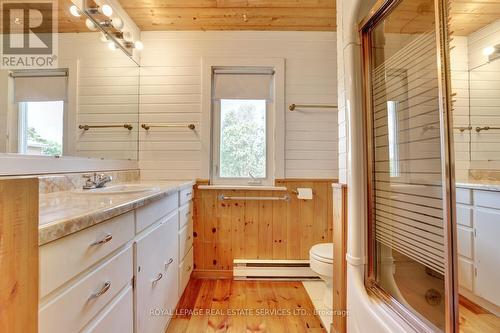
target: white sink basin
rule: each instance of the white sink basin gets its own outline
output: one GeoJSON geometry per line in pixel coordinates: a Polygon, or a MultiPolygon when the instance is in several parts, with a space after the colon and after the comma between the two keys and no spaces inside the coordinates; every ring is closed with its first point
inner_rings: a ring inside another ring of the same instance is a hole
{"type": "Polygon", "coordinates": [[[84,190],[83,189],[75,190],[74,189],[73,193],[82,194],[127,194],[144,192],[155,191],[159,191],[158,187],[144,185],[136,184],[125,184],[123,185],[117,185],[107,186],[100,188],[84,190]]]}

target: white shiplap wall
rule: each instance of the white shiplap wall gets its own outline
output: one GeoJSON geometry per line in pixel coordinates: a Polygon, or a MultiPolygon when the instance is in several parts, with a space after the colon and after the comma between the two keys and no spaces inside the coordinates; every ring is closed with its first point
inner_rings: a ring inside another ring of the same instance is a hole
{"type": "MultiPolygon", "coordinates": [[[[141,59],[140,98],[140,123],[152,124],[166,122],[197,123],[197,130],[156,128],[147,133],[141,129],[139,133],[139,163],[143,179],[192,179],[201,176],[201,143],[199,134],[201,117],[201,65],[203,57],[284,58],[286,65],[285,100],[287,105],[293,103],[322,104],[337,104],[336,35],[332,32],[266,32],[232,31],[228,32],[143,32],[142,37],[145,47],[141,59]]],[[[338,139],[337,110],[329,110],[286,113],[285,178],[338,178],[338,139]]]]}
{"type": "Polygon", "coordinates": [[[451,77],[452,93],[454,94],[453,103],[454,141],[455,163],[455,176],[458,181],[466,181],[468,178],[468,171],[470,167],[470,140],[471,132],[468,130],[461,131],[456,127],[468,127],[470,122],[469,115],[469,75],[468,52],[468,37],[455,36],[451,44],[452,49],[450,54],[451,66],[451,77]]]}
{"type": "Polygon", "coordinates": [[[65,33],[59,35],[59,63],[62,68],[68,65],[75,66],[69,76],[77,76],[76,93],[73,97],[74,106],[70,106],[70,112],[76,114],[72,119],[72,130],[68,135],[75,135],[73,140],[75,147],[70,153],[71,155],[112,159],[137,159],[138,115],[139,91],[139,67],[119,50],[113,51],[109,50],[106,44],[99,40],[99,33],[65,33]],[[86,132],[78,129],[79,124],[97,125],[102,124],[123,124],[130,123],[134,127],[131,132],[124,128],[92,129],[86,132]]]}
{"type": "MultiPolygon", "coordinates": [[[[500,20],[499,20],[468,36],[468,53],[470,73],[470,120],[473,128],[480,126],[500,127],[500,58],[489,63],[487,58],[483,53],[483,49],[488,46],[492,46],[500,44],[500,20]]],[[[471,150],[471,169],[477,169],[500,170],[500,130],[489,130],[478,133],[472,129],[470,146],[471,150]]]]}

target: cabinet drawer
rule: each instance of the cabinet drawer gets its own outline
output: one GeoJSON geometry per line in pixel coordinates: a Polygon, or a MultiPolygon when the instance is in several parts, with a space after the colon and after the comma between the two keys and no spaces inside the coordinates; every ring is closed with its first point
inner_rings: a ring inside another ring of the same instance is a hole
{"type": "Polygon", "coordinates": [[[458,228],[457,226],[457,250],[458,254],[473,260],[473,232],[471,229],[467,229],[459,226],[458,228]]]}
{"type": "Polygon", "coordinates": [[[164,221],[159,225],[136,241],[135,245],[136,249],[135,253],[136,259],[136,275],[137,279],[136,288],[136,332],[163,333],[170,317],[168,312],[163,312],[169,310],[174,310],[177,299],[177,292],[178,288],[177,279],[177,273],[178,261],[177,257],[178,245],[178,229],[177,212],[164,221]],[[159,314],[152,316],[151,312],[159,314]],[[174,302],[173,306],[170,302],[174,302]]]}
{"type": "Polygon", "coordinates": [[[488,191],[475,191],[474,194],[475,198],[475,202],[477,206],[485,207],[489,208],[500,209],[500,193],[496,192],[488,191]]]}
{"type": "Polygon", "coordinates": [[[471,207],[464,206],[460,205],[457,205],[457,224],[460,225],[468,227],[472,227],[472,215],[473,211],[471,207]]]}
{"type": "Polygon", "coordinates": [[[99,314],[98,318],[81,331],[83,333],[108,333],[112,332],[129,333],[133,333],[133,293],[132,286],[128,285],[110,305],[99,314]]]}
{"type": "Polygon", "coordinates": [[[182,189],[179,193],[179,204],[182,205],[192,200],[193,196],[193,188],[191,187],[187,187],[189,188],[182,189]]]}
{"type": "Polygon", "coordinates": [[[472,203],[472,190],[470,189],[460,188],[456,188],[456,202],[458,203],[471,205],[472,203]]]}
{"type": "Polygon", "coordinates": [[[193,207],[192,203],[191,201],[179,208],[179,230],[192,221],[193,207]]]}
{"type": "Polygon", "coordinates": [[[473,285],[474,268],[473,263],[461,257],[458,257],[458,273],[459,283],[460,287],[462,287],[472,291],[473,285]]]}
{"type": "Polygon", "coordinates": [[[39,333],[57,333],[78,332],[111,300],[126,286],[131,283],[133,275],[133,264],[132,247],[127,247],[84,277],[65,290],[54,299],[41,306],[39,313],[39,333]]]}
{"type": "Polygon", "coordinates": [[[47,244],[40,247],[39,251],[40,269],[40,298],[42,298],[78,274],[104,258],[106,256],[134,238],[134,212],[129,212],[111,219],[107,221],[47,244]]]}
{"type": "Polygon", "coordinates": [[[179,230],[179,260],[183,260],[186,255],[191,248],[192,248],[193,242],[193,227],[192,223],[187,224],[180,232],[179,230]]]}
{"type": "Polygon", "coordinates": [[[189,281],[191,274],[193,270],[193,248],[191,248],[188,253],[184,258],[182,262],[179,266],[179,296],[181,296],[189,281]]]}
{"type": "Polygon", "coordinates": [[[178,200],[177,193],[174,193],[157,201],[136,210],[136,232],[138,233],[167,215],[168,214],[178,208],[178,200]]]}

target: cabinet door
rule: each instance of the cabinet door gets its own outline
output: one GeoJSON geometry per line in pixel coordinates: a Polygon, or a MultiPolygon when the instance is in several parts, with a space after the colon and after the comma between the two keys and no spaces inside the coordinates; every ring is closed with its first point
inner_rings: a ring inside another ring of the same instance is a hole
{"type": "Polygon", "coordinates": [[[137,306],[136,311],[136,332],[163,333],[177,302],[177,270],[174,269],[177,265],[177,235],[178,215],[175,213],[155,228],[137,240],[135,244],[136,254],[136,302],[137,306]]]}
{"type": "Polygon", "coordinates": [[[475,213],[476,241],[475,239],[477,276],[475,282],[475,292],[480,296],[496,305],[500,305],[500,288],[497,287],[500,280],[500,249],[500,244],[499,240],[500,234],[500,211],[484,210],[478,208],[475,213]]]}

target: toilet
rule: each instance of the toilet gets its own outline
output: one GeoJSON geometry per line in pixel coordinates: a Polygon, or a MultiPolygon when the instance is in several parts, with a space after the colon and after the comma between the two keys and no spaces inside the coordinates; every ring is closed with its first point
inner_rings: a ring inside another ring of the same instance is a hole
{"type": "Polygon", "coordinates": [[[321,243],[313,246],[310,250],[310,267],[326,284],[326,289],[324,297],[324,304],[328,309],[332,309],[333,303],[333,283],[333,243],[321,243]]]}

